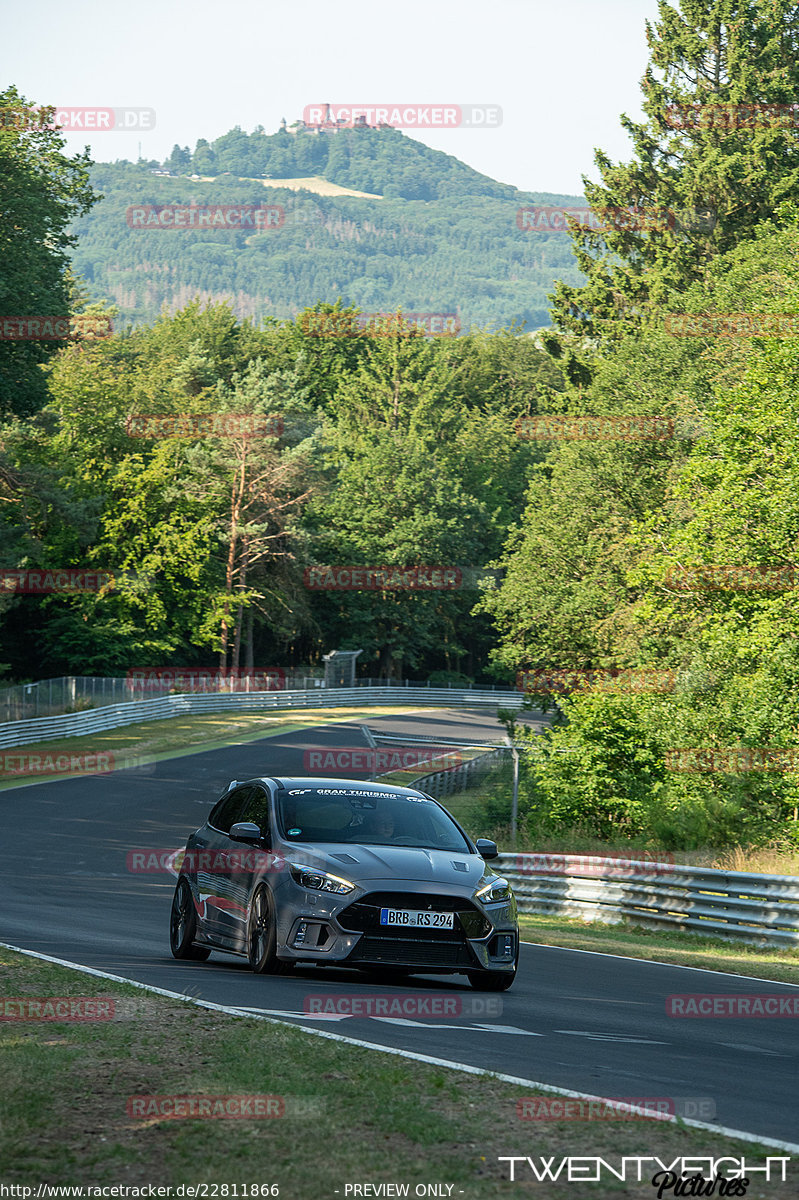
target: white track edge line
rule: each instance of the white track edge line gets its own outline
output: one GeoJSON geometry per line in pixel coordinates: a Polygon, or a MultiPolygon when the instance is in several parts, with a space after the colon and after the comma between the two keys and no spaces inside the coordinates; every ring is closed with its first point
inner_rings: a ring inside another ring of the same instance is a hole
{"type": "Polygon", "coordinates": [[[645,963],[652,965],[699,972],[714,975],[721,975],[731,978],[751,980],[758,982],[769,983],[773,985],[798,988],[798,984],[759,977],[681,964],[622,955],[616,955],[604,952],[540,943],[520,941],[524,945],[556,950],[563,950],[569,953],[578,953],[594,955],[626,961],[645,963]]]}
{"type": "MultiPolygon", "coordinates": [[[[619,1102],[612,1099],[562,1088],[432,1056],[373,1043],[271,1017],[249,1013],[231,1006],[221,1005],[133,980],[39,952],[0,942],[2,947],[21,954],[97,977],[129,985],[139,989],[231,1016],[245,1017],[300,1030],[314,1036],[478,1076],[486,1076],[515,1085],[535,1088],[541,1091],[570,1098],[604,1103],[611,1106],[619,1102]]],[[[691,1119],[662,1114],[659,1119],[671,1124],[681,1125],[758,1145],[799,1154],[799,1145],[691,1119]]]]}

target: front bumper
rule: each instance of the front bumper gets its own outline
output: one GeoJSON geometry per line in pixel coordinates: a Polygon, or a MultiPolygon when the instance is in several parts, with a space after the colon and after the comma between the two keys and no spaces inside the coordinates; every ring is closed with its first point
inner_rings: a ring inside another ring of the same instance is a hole
{"type": "Polygon", "coordinates": [[[387,888],[375,887],[352,896],[336,897],[312,893],[297,887],[291,904],[278,905],[278,956],[286,961],[325,962],[357,967],[378,966],[423,970],[437,973],[473,970],[514,971],[518,946],[518,929],[515,900],[482,906],[469,897],[442,890],[434,893],[425,888],[397,891],[395,880],[387,888]],[[379,914],[382,907],[454,912],[453,930],[380,926],[379,914]]]}

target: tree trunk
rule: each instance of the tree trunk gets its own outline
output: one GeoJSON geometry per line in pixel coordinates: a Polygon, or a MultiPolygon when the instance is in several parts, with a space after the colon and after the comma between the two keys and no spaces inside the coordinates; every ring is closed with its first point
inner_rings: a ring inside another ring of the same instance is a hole
{"type": "MultiPolygon", "coordinates": [[[[243,605],[239,604],[237,610],[232,658],[232,666],[237,672],[240,664],[241,641],[242,633],[243,605]]],[[[249,559],[249,543],[246,535],[242,538],[243,544],[242,560],[239,569],[239,576],[238,587],[240,591],[246,590],[249,559]]]]}
{"type": "Polygon", "coordinates": [[[245,668],[248,670],[254,670],[254,647],[253,643],[254,635],[254,613],[251,605],[247,610],[245,618],[245,633],[244,637],[246,650],[245,651],[245,668]]]}
{"type": "Polygon", "coordinates": [[[226,567],[225,596],[221,621],[219,670],[224,674],[227,669],[227,657],[230,622],[230,609],[235,569],[236,552],[238,543],[238,527],[244,490],[246,466],[246,443],[242,453],[237,479],[234,475],[231,496],[230,541],[226,567]]]}

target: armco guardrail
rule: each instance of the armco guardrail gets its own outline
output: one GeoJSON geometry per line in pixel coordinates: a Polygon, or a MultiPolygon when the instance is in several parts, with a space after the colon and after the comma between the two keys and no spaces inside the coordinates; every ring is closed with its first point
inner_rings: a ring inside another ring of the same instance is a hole
{"type": "Polygon", "coordinates": [[[674,928],[701,934],[762,944],[799,945],[799,877],[736,872],[630,859],[564,854],[500,854],[497,864],[513,886],[521,912],[559,914],[610,923],[628,922],[649,927],[674,928]]]}
{"type": "Polygon", "coordinates": [[[483,777],[509,757],[511,752],[509,747],[498,747],[457,766],[425,775],[413,780],[411,786],[429,794],[437,799],[457,793],[483,777]]]}
{"type": "Polygon", "coordinates": [[[407,687],[391,687],[316,689],[204,695],[185,694],[107,706],[97,710],[0,724],[0,749],[15,748],[25,744],[94,733],[129,724],[178,716],[229,711],[264,711],[289,708],[322,708],[379,704],[452,707],[491,706],[520,707],[524,698],[521,692],[504,692],[449,688],[407,687]]]}
{"type": "MultiPolygon", "coordinates": [[[[262,686],[248,676],[249,668],[230,670],[232,687],[220,672],[201,667],[186,667],[176,669],[185,676],[177,687],[168,667],[160,679],[152,672],[144,671],[123,677],[69,676],[40,680],[12,686],[0,686],[0,724],[82,711],[123,703],[162,698],[175,694],[220,694],[232,691],[250,693],[262,690],[262,686]],[[189,684],[185,678],[194,676],[194,683],[189,684]]],[[[277,676],[269,691],[302,690],[324,687],[324,680],[291,668],[266,668],[264,672],[277,676]]],[[[359,688],[380,687],[398,688],[431,686],[429,680],[424,683],[381,677],[355,679],[354,686],[359,688]]],[[[475,691],[505,692],[506,686],[478,684],[475,691]]]]}

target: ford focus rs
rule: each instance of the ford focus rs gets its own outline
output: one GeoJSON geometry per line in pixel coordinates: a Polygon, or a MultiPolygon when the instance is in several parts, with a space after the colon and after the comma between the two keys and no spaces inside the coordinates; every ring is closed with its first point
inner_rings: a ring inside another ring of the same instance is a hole
{"type": "Polygon", "coordinates": [[[187,839],[171,910],[170,941],[174,957],[205,960],[213,949],[246,956],[254,972],[282,973],[295,964],[328,964],[396,973],[465,973],[473,986],[482,990],[507,990],[516,975],[519,942],[516,902],[507,880],[493,871],[486,861],[497,857],[496,843],[484,839],[473,842],[438,801],[414,789],[376,783],[336,779],[264,778],[232,782],[214,807],[205,824],[187,839]]]}

